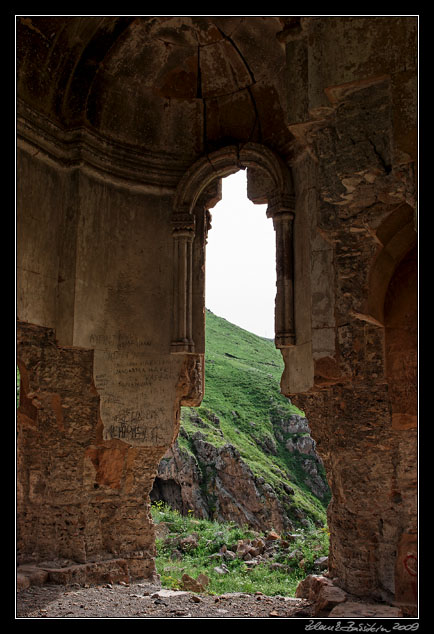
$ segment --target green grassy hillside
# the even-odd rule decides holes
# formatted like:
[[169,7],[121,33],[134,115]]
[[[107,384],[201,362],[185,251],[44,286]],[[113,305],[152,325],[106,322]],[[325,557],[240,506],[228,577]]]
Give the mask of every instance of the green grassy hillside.
[[[189,450],[189,438],[198,430],[205,436],[207,441],[219,446],[229,443],[235,446],[256,476],[262,476],[273,488],[277,494],[284,493],[283,484],[294,488],[293,503],[287,515],[297,523],[301,517],[297,510],[317,524],[325,524],[329,492],[325,493],[321,499],[315,496],[309,488],[307,474],[301,465],[314,457],[288,451],[285,445],[291,434],[285,433],[283,423],[293,415],[305,416],[280,393],[280,381],[283,370],[283,360],[273,341],[252,334],[207,310],[206,319],[205,395],[200,408],[182,408],[182,431],[179,437],[179,447]],[[324,471],[320,465],[321,474],[325,481]]]

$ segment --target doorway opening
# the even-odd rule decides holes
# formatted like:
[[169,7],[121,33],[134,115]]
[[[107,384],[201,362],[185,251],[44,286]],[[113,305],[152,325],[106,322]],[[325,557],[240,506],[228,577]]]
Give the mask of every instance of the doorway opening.
[[[151,496],[157,521],[175,523],[167,508],[177,511],[181,517],[177,523],[184,531],[189,519],[197,518],[214,523],[216,552],[229,572],[253,558],[255,567],[267,561],[277,564],[271,577],[262,571],[265,583],[281,583],[286,592],[307,574],[324,569],[328,550],[326,511],[330,495],[323,465],[316,453],[306,417],[280,391],[280,382],[284,368],[283,358],[274,341],[276,284],[276,235],[272,220],[266,215],[267,205],[253,204],[247,197],[246,170],[240,170],[222,179],[222,200],[213,207],[205,254],[205,383],[204,398],[200,407],[182,407],[180,432],[177,440],[162,459]],[[201,523],[189,527],[200,537]],[[281,564],[286,578],[277,579]],[[275,548],[271,548],[267,535],[273,535]],[[245,584],[252,582],[247,573],[241,580]],[[263,539],[255,542],[254,533],[262,535]],[[176,575],[176,564],[171,564],[172,576]],[[244,550],[238,549],[237,541],[242,541]],[[174,490],[180,499],[173,501]],[[237,588],[246,592],[247,585]],[[236,540],[232,532],[238,530]]]
[[[159,478],[174,478],[174,468],[168,468],[168,460],[179,466],[189,461],[188,486],[181,486],[180,492],[184,499],[179,508],[188,508],[196,515],[250,526],[256,530],[273,529],[281,532],[290,531],[297,526],[324,526],[330,493],[322,463],[316,452],[306,417],[280,391],[280,382],[284,367],[283,359],[274,342],[274,320],[276,289],[276,236],[272,221],[266,214],[267,206],[254,204],[247,198],[246,170],[240,170],[222,179],[222,199],[212,210],[212,218],[206,246],[205,341],[205,395],[200,407],[182,407],[180,435],[169,456],[161,462]],[[185,468],[182,476],[187,483]]]
[[274,339],[274,309],[276,290],[276,271],[275,234],[272,221],[266,217],[267,205],[253,204],[247,197],[247,175],[244,169],[222,179],[222,199],[212,211],[212,227],[208,234],[206,250],[206,290],[205,295],[206,307],[215,314],[259,336]]

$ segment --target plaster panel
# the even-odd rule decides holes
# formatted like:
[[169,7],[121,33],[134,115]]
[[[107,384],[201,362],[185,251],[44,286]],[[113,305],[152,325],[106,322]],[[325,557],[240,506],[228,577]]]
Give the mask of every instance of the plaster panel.
[[313,358],[318,359],[324,357],[334,357],[336,350],[335,340],[336,336],[334,327],[329,328],[312,328],[312,342]]
[[170,339],[170,304],[172,280],[172,242],[169,224],[170,210],[170,197],[161,197],[122,190],[101,181],[96,181],[83,175],[80,184],[80,200],[81,212],[77,250],[77,264],[76,319],[74,340],[77,345],[89,346],[91,335],[98,337],[104,336],[109,341],[118,336],[127,336],[146,343],[148,351],[154,352],[167,351]]
[[313,328],[333,327],[335,325],[334,310],[334,284],[333,250],[329,249],[314,252],[312,259],[312,324]]
[[147,447],[169,447],[175,432],[175,412],[173,402],[183,362],[182,356],[152,355],[143,353],[139,346],[133,343],[126,348],[112,351],[95,350],[95,384],[101,399],[101,417],[104,427],[103,440],[119,439],[129,444]]
[[65,182],[65,171],[54,167],[47,162],[30,157],[27,151],[18,148],[17,199],[17,277],[18,281],[17,304],[18,318],[24,321],[52,327],[56,325],[57,301],[57,287],[60,261],[58,244],[62,233],[63,221],[67,204],[67,190]]
[[281,381],[281,392],[286,395],[305,392],[312,387],[314,371],[312,353],[312,346],[311,341],[307,343],[286,348],[281,350],[285,365],[285,369]]
[[176,390],[184,357],[169,354],[171,331],[172,245],[170,226],[171,198],[133,193],[127,189],[121,190],[107,183],[96,181],[83,175],[80,182],[81,216],[79,226],[77,258],[76,313],[74,336],[75,345],[94,349],[94,380],[100,399],[103,440],[121,440],[131,445],[165,447],[170,445],[174,434]]

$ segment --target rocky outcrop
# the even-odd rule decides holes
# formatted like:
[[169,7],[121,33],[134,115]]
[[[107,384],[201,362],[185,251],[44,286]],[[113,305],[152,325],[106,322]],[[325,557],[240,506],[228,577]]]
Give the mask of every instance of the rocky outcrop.
[[[258,530],[273,529],[281,532],[293,529],[293,519],[302,524],[307,521],[303,510],[297,507],[294,501],[294,491],[288,482],[282,481],[278,492],[262,477],[255,476],[248,464],[244,460],[236,447],[228,443],[218,447],[208,441],[201,430],[189,435],[181,428],[180,434],[188,439],[190,450],[184,449],[176,440],[161,460],[151,495],[151,501],[162,500],[182,514],[193,512],[196,517],[235,522]],[[315,444],[309,433],[308,423],[304,417],[293,415],[288,420],[280,421],[275,431],[276,442],[286,446],[289,451],[299,453],[299,464],[305,475],[305,482],[317,497],[324,498],[329,490],[327,484],[321,473],[321,462],[315,451]]]
[[304,417],[295,414],[286,419],[284,418],[278,420],[274,419],[274,433],[277,440],[283,444],[289,452],[300,454],[300,466],[305,474],[305,482],[314,495],[321,499],[325,499],[329,492],[328,484],[324,476],[323,461],[316,451],[316,441],[311,437],[308,420]]
[[[272,528],[279,531],[292,530],[292,523],[275,491],[262,477],[256,477],[250,468],[243,460],[238,450],[229,443],[218,448],[206,440],[201,432],[195,432],[190,440],[194,454],[189,454],[185,449],[181,449],[177,440],[166,453],[161,462],[151,495],[151,500],[162,499],[172,507],[185,514],[189,511],[200,517],[226,521],[230,520],[242,525],[247,525],[255,529]],[[291,505],[293,491],[290,486],[286,485],[286,502]]]

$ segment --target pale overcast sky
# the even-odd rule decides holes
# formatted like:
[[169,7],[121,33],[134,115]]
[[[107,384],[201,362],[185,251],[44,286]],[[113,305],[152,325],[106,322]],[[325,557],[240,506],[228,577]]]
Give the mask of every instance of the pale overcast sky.
[[215,314],[251,332],[267,338],[274,338],[274,306],[276,290],[275,238],[272,220],[266,217],[266,205],[255,205],[248,200],[247,195],[246,170],[240,171],[222,180],[222,200],[211,210],[212,218],[212,227],[209,232],[206,254],[206,307]]

